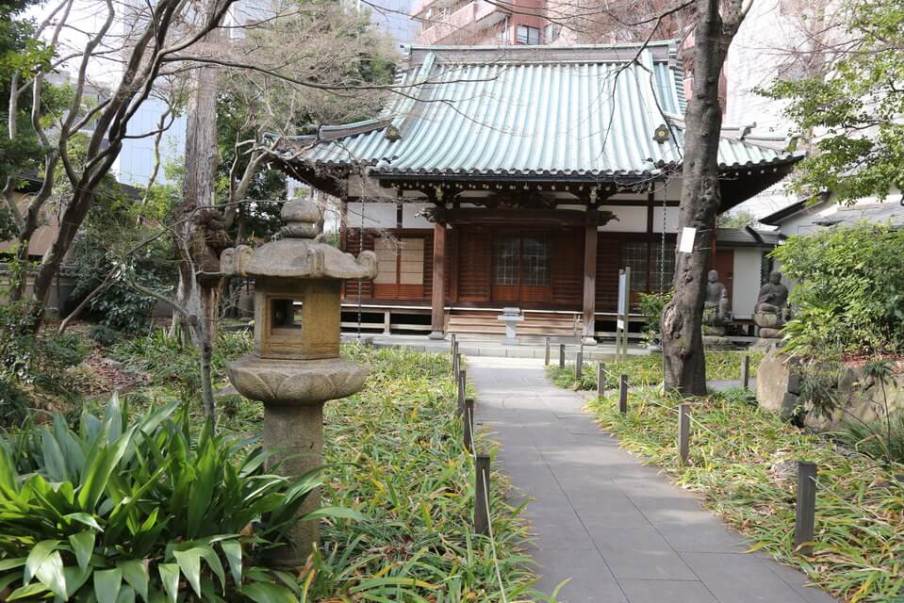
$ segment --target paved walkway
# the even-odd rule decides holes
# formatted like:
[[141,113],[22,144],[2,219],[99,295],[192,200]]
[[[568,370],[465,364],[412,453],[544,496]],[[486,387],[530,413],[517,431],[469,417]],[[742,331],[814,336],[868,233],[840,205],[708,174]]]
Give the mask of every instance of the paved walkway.
[[696,498],[618,447],[616,440],[604,433],[581,409],[585,400],[578,394],[555,388],[544,378],[542,360],[479,357],[468,359],[469,377],[478,391],[477,420],[501,442],[500,462],[518,490],[533,500],[526,512],[536,536],[531,552],[539,566],[539,590],[550,594],[558,584],[570,578],[559,594],[559,601],[567,603],[731,603],[754,602],[785,603],[831,603],[833,599],[815,588],[805,588],[805,576],[760,554],[745,554],[749,544],[700,505]]

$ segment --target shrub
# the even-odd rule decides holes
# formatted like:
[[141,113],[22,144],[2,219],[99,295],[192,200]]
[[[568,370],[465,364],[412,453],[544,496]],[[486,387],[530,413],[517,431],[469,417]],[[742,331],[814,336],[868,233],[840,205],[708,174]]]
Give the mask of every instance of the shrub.
[[656,293],[639,293],[639,302],[640,310],[645,319],[644,334],[647,343],[658,345],[661,340],[661,320],[662,312],[673,296],[673,292],[670,290],[666,292]]
[[[179,338],[169,336],[164,329],[158,329],[148,335],[135,338],[121,342],[112,349],[111,355],[135,370],[147,372],[153,384],[175,389],[183,399],[197,399],[200,389],[200,369],[198,351],[193,345],[184,345]],[[225,377],[225,364],[229,361],[251,350],[251,338],[247,332],[223,332],[218,335],[214,347],[212,362],[215,382]]]
[[66,397],[72,397],[74,393],[66,369],[78,364],[84,359],[85,351],[80,338],[74,334],[59,335],[31,334],[30,319],[20,306],[16,305],[0,306],[0,380],[6,383],[7,394],[15,398],[15,391],[23,392],[23,385]]
[[832,229],[817,233],[791,237],[772,253],[782,264],[787,276],[798,282],[790,294],[795,316],[785,327],[788,350],[819,357],[827,350],[837,350],[847,354],[904,353],[904,263],[900,260],[904,252],[904,231],[884,225],[862,223],[851,227]]
[[119,341],[120,335],[116,330],[102,324],[94,325],[88,330],[88,335],[94,342],[103,347],[111,347]]
[[[131,423],[114,396],[102,418],[85,413],[74,432],[58,414],[51,425],[0,444],[0,591],[4,600],[51,598],[58,600],[101,601],[254,600],[293,600],[294,577],[265,568],[260,560],[273,547],[285,543],[285,531],[304,499],[321,482],[317,473],[292,481],[263,471],[265,456],[259,447],[244,448],[239,442],[204,430],[197,439],[190,435],[188,415],[174,403],[159,407]],[[311,516],[352,514],[320,509]]]

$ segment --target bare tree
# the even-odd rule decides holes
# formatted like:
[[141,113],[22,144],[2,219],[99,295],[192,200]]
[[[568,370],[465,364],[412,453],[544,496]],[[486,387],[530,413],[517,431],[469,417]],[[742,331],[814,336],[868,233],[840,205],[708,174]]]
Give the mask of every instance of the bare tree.
[[[27,253],[28,244],[39,223],[41,210],[53,191],[57,166],[61,166],[72,192],[63,205],[58,233],[38,268],[29,302],[32,330],[40,328],[51,285],[78,231],[95,199],[98,188],[118,157],[125,139],[154,136],[155,132],[130,132],[129,123],[152,93],[156,83],[173,65],[173,57],[195,46],[220,23],[234,0],[211,0],[210,8],[202,14],[192,0],[161,0],[140,10],[105,0],[100,11],[102,22],[95,32],[88,33],[83,48],[70,51],[61,43],[61,34],[65,27],[74,27],[70,22],[74,0],[62,0],[38,28],[38,35],[49,35],[47,42],[56,54],[56,67],[74,66],[71,100],[59,115],[44,115],[45,71],[38,71],[31,80],[13,88],[9,102],[12,107],[30,87],[32,103],[32,125],[41,143],[45,157],[41,188],[31,201],[25,215],[21,216],[18,239],[20,256]],[[109,95],[93,94],[88,70],[105,61],[116,61],[123,73]],[[13,299],[22,298],[26,274],[21,273],[13,288]],[[74,153],[79,133],[90,128],[84,148],[77,158]],[[125,34],[116,33],[116,20],[129,25]]]

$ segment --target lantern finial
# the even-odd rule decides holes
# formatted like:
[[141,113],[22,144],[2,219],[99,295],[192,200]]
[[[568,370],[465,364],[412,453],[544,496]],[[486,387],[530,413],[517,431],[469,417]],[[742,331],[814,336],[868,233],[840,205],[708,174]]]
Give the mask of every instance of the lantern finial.
[[323,224],[323,214],[321,210],[312,200],[304,199],[297,199],[284,203],[281,212],[281,217],[286,223],[280,230],[283,237],[292,238],[312,239],[316,237],[322,232]]

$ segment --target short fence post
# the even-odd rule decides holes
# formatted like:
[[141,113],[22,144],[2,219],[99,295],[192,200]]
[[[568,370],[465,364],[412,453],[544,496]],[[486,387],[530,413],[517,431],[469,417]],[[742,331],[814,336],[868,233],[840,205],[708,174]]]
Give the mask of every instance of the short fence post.
[[483,454],[477,454],[475,464],[475,504],[474,525],[475,533],[488,536],[490,529],[489,499],[490,493],[490,456]]
[[679,421],[678,438],[679,460],[681,466],[687,465],[689,456],[689,442],[690,420],[690,407],[688,403],[683,403],[679,405]]
[[578,351],[576,355],[575,368],[575,373],[574,377],[576,382],[580,382],[582,378],[583,360],[583,351]]
[[550,364],[550,338],[546,336],[545,341],[545,348],[544,365],[547,366]]
[[458,401],[457,408],[458,414],[463,414],[465,405],[466,387],[466,374],[464,370],[460,370],[457,377],[458,394],[457,401]]
[[450,352],[454,358],[454,355],[457,351],[456,347],[457,345],[456,334],[452,333],[450,336]]
[[817,467],[815,463],[798,461],[798,479],[794,541],[797,548],[801,555],[809,556],[813,553],[811,543],[814,537],[815,519],[815,506]]
[[564,370],[565,364],[565,344],[559,344],[559,368]]
[[464,402],[464,420],[463,424],[464,444],[465,448],[470,452],[473,451],[472,447],[474,420],[474,398],[466,398]]
[[628,376],[625,374],[621,374],[619,380],[619,410],[622,415],[627,415],[628,399]]
[[741,378],[742,386],[745,390],[749,388],[750,355],[746,354],[743,357],[741,367]]
[[603,362],[599,362],[597,368],[597,394],[599,398],[605,397],[606,393],[606,376],[605,365]]

